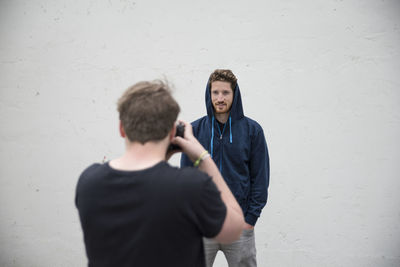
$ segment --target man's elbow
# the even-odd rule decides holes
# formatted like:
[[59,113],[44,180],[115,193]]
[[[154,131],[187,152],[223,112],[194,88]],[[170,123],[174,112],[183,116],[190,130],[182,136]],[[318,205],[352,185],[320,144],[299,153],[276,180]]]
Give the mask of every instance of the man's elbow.
[[233,242],[239,239],[241,235],[245,225],[245,223],[243,215],[241,212],[239,213],[235,211],[230,211],[232,212],[228,212],[227,216],[220,232],[215,238],[216,241],[223,244],[228,244]]
[[223,244],[229,244],[234,242],[238,240],[242,234],[244,227],[244,223],[242,226],[238,227],[230,233],[221,239],[217,241],[220,243]]

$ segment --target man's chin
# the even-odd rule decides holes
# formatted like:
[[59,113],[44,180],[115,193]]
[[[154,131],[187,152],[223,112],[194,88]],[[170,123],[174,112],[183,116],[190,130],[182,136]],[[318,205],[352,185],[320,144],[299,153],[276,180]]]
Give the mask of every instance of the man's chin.
[[221,109],[217,107],[214,106],[213,108],[215,113],[218,114],[223,114],[227,112],[227,108],[226,110],[225,106]]
[[214,110],[215,114],[225,114],[229,112],[228,110]]

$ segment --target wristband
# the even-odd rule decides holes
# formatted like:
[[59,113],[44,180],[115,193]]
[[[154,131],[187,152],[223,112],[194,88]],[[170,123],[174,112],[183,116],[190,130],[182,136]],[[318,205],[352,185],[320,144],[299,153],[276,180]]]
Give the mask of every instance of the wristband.
[[203,153],[202,152],[196,161],[195,161],[193,165],[194,167],[198,167],[202,160],[204,160],[208,155],[209,157],[209,154],[207,150],[206,149]]

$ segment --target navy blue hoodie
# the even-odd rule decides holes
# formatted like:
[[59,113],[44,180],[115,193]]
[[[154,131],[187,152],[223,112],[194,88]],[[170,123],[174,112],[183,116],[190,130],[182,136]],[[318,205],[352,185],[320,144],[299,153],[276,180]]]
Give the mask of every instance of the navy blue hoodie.
[[[203,146],[208,150],[219,169],[224,179],[240,205],[243,211],[245,217],[245,221],[249,224],[254,225],[267,201],[269,181],[269,158],[267,146],[262,127],[255,121],[245,116],[244,115],[239,87],[237,84],[234,90],[234,97],[229,118],[222,130],[221,130],[215,117],[210,92],[210,84],[208,83],[206,88],[205,99],[207,111],[207,115],[193,122],[192,121],[193,132],[195,136]],[[193,165],[189,158],[184,154],[182,154],[181,161],[181,167]]]

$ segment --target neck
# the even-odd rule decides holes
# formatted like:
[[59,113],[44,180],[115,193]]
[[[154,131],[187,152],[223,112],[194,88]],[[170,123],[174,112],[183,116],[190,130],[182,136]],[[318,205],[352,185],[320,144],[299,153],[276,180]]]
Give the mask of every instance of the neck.
[[229,117],[229,113],[217,113],[216,115],[215,113],[215,118],[221,123],[226,123]]
[[110,166],[115,169],[132,171],[145,169],[149,168],[166,159],[166,151],[169,143],[167,139],[157,142],[147,142],[144,144],[137,142],[130,143],[129,141],[126,141],[126,149],[125,154],[118,158],[110,161]]

